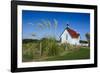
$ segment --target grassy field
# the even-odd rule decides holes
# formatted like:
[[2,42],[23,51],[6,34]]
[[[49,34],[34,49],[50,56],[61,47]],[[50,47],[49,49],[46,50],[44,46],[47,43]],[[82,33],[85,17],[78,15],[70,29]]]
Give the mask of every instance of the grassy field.
[[[23,62],[27,62],[38,61],[50,61],[63,60],[71,60],[84,59],[89,59],[90,57],[90,49],[87,47],[82,48],[82,47],[77,50],[73,49],[75,50],[69,50],[63,51],[65,50],[62,51],[60,50],[61,52],[59,53],[61,54],[50,55],[46,54],[47,52],[52,54],[54,53],[50,53],[53,51],[50,52],[50,50],[48,51],[44,50],[43,56],[42,54],[40,57],[39,50],[38,48],[37,50],[38,46],[35,42],[34,44],[32,43],[29,44],[26,45],[25,43],[24,46],[25,48],[23,49],[22,58]],[[59,49],[58,47],[58,52],[59,50],[60,49],[64,49],[62,47],[60,48]],[[30,46],[30,48],[26,48],[28,47]],[[54,51],[55,51],[57,50],[52,50]]]
[[65,44],[60,44],[60,46],[54,38],[48,38],[50,39],[45,38],[47,39],[37,40],[25,40],[22,45],[22,61],[24,62],[39,61],[48,61],[63,60],[69,60],[84,59],[89,59],[90,57],[90,48],[88,47],[84,47],[75,45],[67,44],[69,43]]
[[90,49],[88,48],[81,48],[77,51],[72,51],[67,53],[66,51],[63,55],[59,56],[57,56],[50,58],[45,59],[49,61],[60,60],[74,60],[79,59],[77,60],[82,59],[89,59],[90,57]]

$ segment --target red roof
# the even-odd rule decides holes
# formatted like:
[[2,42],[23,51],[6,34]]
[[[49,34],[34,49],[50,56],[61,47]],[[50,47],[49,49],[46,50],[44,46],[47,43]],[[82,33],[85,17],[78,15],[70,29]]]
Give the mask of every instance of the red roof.
[[78,33],[75,31],[69,28],[67,28],[68,33],[70,34],[72,38],[78,38],[79,37],[79,33]]

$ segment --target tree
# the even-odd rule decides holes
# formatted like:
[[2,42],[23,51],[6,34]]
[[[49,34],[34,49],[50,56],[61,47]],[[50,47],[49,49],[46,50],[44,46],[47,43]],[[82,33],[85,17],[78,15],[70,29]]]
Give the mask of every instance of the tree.
[[90,46],[90,33],[86,33],[85,35],[88,42],[88,46]]

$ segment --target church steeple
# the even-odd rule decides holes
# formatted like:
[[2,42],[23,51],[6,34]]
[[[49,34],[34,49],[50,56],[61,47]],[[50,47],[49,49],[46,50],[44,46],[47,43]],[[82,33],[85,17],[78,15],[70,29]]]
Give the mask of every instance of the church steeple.
[[67,28],[69,28],[69,24],[65,24],[67,25]]

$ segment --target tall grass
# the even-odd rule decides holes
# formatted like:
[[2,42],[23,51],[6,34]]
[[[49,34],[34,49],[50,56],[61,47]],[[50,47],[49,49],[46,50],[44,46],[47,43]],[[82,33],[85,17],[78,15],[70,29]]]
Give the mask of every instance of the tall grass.
[[[39,41],[39,42],[34,41],[32,42],[27,43],[23,43],[23,52],[22,50],[23,61],[35,61],[36,59],[36,61],[46,57],[59,56],[62,54],[62,55],[66,52],[75,51],[79,48],[81,48],[75,45],[72,45],[67,43],[63,44],[58,44],[56,39],[54,37],[50,37],[48,38],[44,38],[40,40]],[[40,48],[41,46],[41,50]]]
[[46,52],[46,55],[49,56],[59,55],[59,49],[60,51],[59,46],[56,41],[55,38],[49,37],[51,38],[48,38],[42,39],[42,44],[43,52]]
[[38,45],[40,44],[36,43],[31,43],[33,42],[29,43],[26,43],[22,45],[22,60],[25,61],[30,61],[34,59],[38,56],[38,50],[39,52]]

